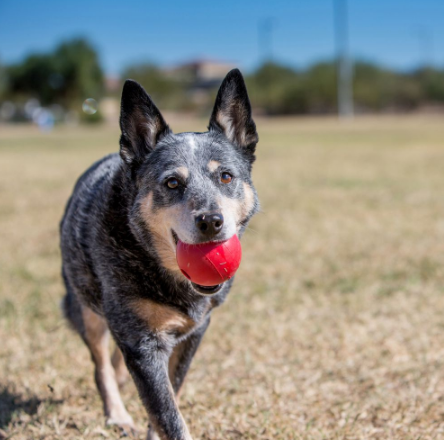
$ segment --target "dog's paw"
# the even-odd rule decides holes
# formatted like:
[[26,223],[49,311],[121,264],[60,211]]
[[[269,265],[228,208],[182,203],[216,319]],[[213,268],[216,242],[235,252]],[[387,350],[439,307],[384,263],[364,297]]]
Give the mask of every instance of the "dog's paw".
[[113,424],[113,431],[118,435],[118,439],[119,438],[140,439],[140,433],[137,429],[127,426]]
[[134,422],[131,416],[127,413],[125,414],[116,414],[109,416],[106,420],[106,426],[114,426],[118,428],[122,437],[128,437],[135,438],[138,436],[138,432],[135,427]]
[[148,432],[146,440],[161,440],[157,433],[155,431],[152,427],[151,425],[148,430]]

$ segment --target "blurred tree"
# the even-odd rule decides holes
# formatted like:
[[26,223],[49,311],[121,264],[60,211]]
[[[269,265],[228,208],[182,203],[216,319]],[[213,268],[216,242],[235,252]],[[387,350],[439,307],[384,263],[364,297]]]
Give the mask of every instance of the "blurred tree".
[[55,73],[54,60],[51,55],[30,55],[20,64],[9,66],[7,73],[9,82],[9,87],[8,94],[16,100],[23,101],[31,97],[38,98],[41,103],[45,105],[54,102],[56,96],[55,91],[50,84],[50,77]]
[[103,95],[104,89],[104,76],[100,66],[97,54],[88,42],[82,39],[78,39],[69,42],[63,43],[57,48],[53,55],[54,70],[48,79],[50,87],[56,91],[59,99],[67,106],[71,103],[83,102],[86,98],[93,98],[97,100]]
[[394,84],[392,92],[393,100],[391,104],[392,110],[403,111],[411,111],[417,108],[422,104],[426,104],[428,102],[422,92],[422,87],[420,82],[410,75],[404,75],[398,75]]
[[367,62],[355,62],[354,89],[354,93],[357,107],[365,111],[398,110],[410,110],[420,105],[423,100],[420,82],[411,75],[402,73],[396,73]]
[[3,99],[4,96],[8,85],[7,83],[7,79],[6,70],[5,66],[0,63],[0,100]]
[[62,105],[66,108],[77,108],[84,99],[89,98],[99,99],[103,95],[104,89],[104,77],[95,50],[84,40],[79,39],[63,43],[51,54],[37,55],[30,55],[22,63],[10,66],[7,70],[9,82],[8,95],[18,101],[22,101],[31,97],[39,99],[42,105],[47,105],[56,103]]
[[[87,98],[99,99],[104,93],[104,77],[96,52],[86,40],[76,39],[59,45],[52,54],[30,55],[21,63],[0,69],[0,98],[23,103],[30,98],[38,98],[42,105],[59,104],[66,109],[80,109],[81,103]],[[336,73],[337,66],[333,60],[318,63],[303,71],[274,62],[266,62],[245,78],[254,107],[269,115],[319,113],[335,113],[337,106]],[[361,112],[398,111],[412,110],[428,103],[444,105],[444,71],[426,66],[413,72],[396,72],[372,63],[358,60],[354,64],[353,88],[356,109]],[[159,106],[165,109],[209,111],[213,104],[218,85],[204,83],[173,69],[166,71],[152,63],[129,66],[122,75],[122,79],[131,78],[141,83]],[[91,121],[100,120],[100,114],[88,115],[81,113],[82,117]]]
[[252,74],[246,77],[247,86],[255,107],[259,108],[265,113],[270,115],[283,114],[304,113],[308,111],[307,102],[307,95],[304,90],[301,76],[294,69],[271,62],[267,62]]
[[413,76],[421,83],[421,89],[422,93],[426,99],[430,102],[440,103],[444,103],[444,71],[429,67],[425,67],[416,71]]
[[314,65],[304,73],[304,81],[303,86],[308,98],[308,109],[310,113],[331,113],[336,111],[337,107],[337,84],[336,73],[337,67],[335,62],[323,62]]
[[163,71],[153,63],[147,63],[130,66],[124,71],[122,77],[123,80],[132,79],[141,84],[153,99],[158,106],[168,109],[183,109],[186,101],[186,92],[187,84],[170,77]]
[[366,62],[358,62],[354,63],[354,78],[353,83],[355,103],[358,110],[365,111],[379,111],[388,106],[393,104],[395,89],[394,89],[397,79],[396,75],[373,64]]
[[[332,113],[336,111],[337,92],[336,87],[336,62],[319,62],[303,72],[299,72],[291,68],[274,63],[265,63],[247,77],[248,88],[255,106],[267,114]],[[414,109],[425,103],[444,103],[444,72],[435,69],[425,68],[412,73],[401,73],[392,71],[364,61],[357,61],[354,65],[354,75],[353,84],[355,105],[359,112],[371,112],[387,110],[392,111],[405,111]]]

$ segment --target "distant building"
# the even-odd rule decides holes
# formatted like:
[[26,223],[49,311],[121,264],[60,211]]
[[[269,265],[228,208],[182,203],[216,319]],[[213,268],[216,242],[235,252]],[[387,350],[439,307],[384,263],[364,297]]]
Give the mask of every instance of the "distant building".
[[105,79],[105,89],[107,93],[107,94],[111,94],[120,93],[122,84],[120,78],[115,76],[106,76]]
[[[200,59],[187,62],[168,68],[160,68],[163,74],[173,80],[179,82],[186,95],[186,105],[179,101],[178,108],[184,111],[193,111],[201,109],[207,109],[212,106],[215,94],[223,79],[230,70],[236,67],[235,63],[205,59]],[[114,123],[118,120],[120,108],[120,98],[123,81],[117,77],[107,76],[105,79],[105,85],[107,97],[101,100],[100,105],[100,110],[106,121]]]
[[166,70],[166,72],[169,76],[180,80],[189,82],[192,89],[210,89],[219,86],[221,81],[229,71],[235,67],[234,63],[204,59],[199,60],[194,60]]
[[230,70],[236,67],[234,63],[205,59],[201,59],[188,62],[166,70],[164,71],[169,77],[188,84],[188,94],[190,102],[199,107],[204,107],[209,106],[212,99],[211,90],[217,89],[223,79]]

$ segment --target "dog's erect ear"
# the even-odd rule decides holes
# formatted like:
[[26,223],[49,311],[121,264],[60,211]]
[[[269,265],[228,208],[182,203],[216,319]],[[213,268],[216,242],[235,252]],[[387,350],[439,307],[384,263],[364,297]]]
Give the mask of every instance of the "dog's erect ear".
[[120,125],[122,134],[120,140],[120,154],[123,160],[127,163],[140,163],[145,157],[150,152],[154,149],[158,141],[171,131],[162,116],[160,112],[142,86],[132,80],[127,80],[124,85],[122,95],[121,104]]
[[221,131],[231,142],[248,152],[254,153],[255,147],[258,140],[258,135],[256,131],[256,126],[251,116],[251,107],[243,77],[238,69],[233,69],[226,76],[218,92],[214,108],[210,119],[209,130]]

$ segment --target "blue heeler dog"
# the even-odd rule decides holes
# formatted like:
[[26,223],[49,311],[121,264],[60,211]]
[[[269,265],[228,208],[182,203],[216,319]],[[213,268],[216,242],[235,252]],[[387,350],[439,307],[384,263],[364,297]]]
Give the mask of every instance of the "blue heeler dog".
[[[208,132],[174,134],[151,99],[139,84],[130,80],[125,82],[122,95],[120,125],[121,129],[120,154],[109,155],[93,165],[81,176],[68,203],[61,225],[62,272],[67,292],[63,302],[65,316],[81,336],[89,349],[95,366],[95,378],[103,403],[108,423],[132,429],[134,425],[121,400],[119,389],[130,372],[149,416],[148,439],[189,440],[191,436],[178,408],[178,395],[191,361],[209,324],[212,309],[223,302],[231,287],[232,280],[216,286],[204,287],[192,283],[182,275],[176,262],[176,245],[178,240],[191,244],[227,239],[236,234],[240,237],[253,214],[258,210],[257,196],[251,180],[251,170],[258,138],[244,81],[238,69],[228,73],[219,90],[210,120]],[[110,333],[118,347],[111,358],[108,345]],[[202,217],[209,223],[202,228]]]

